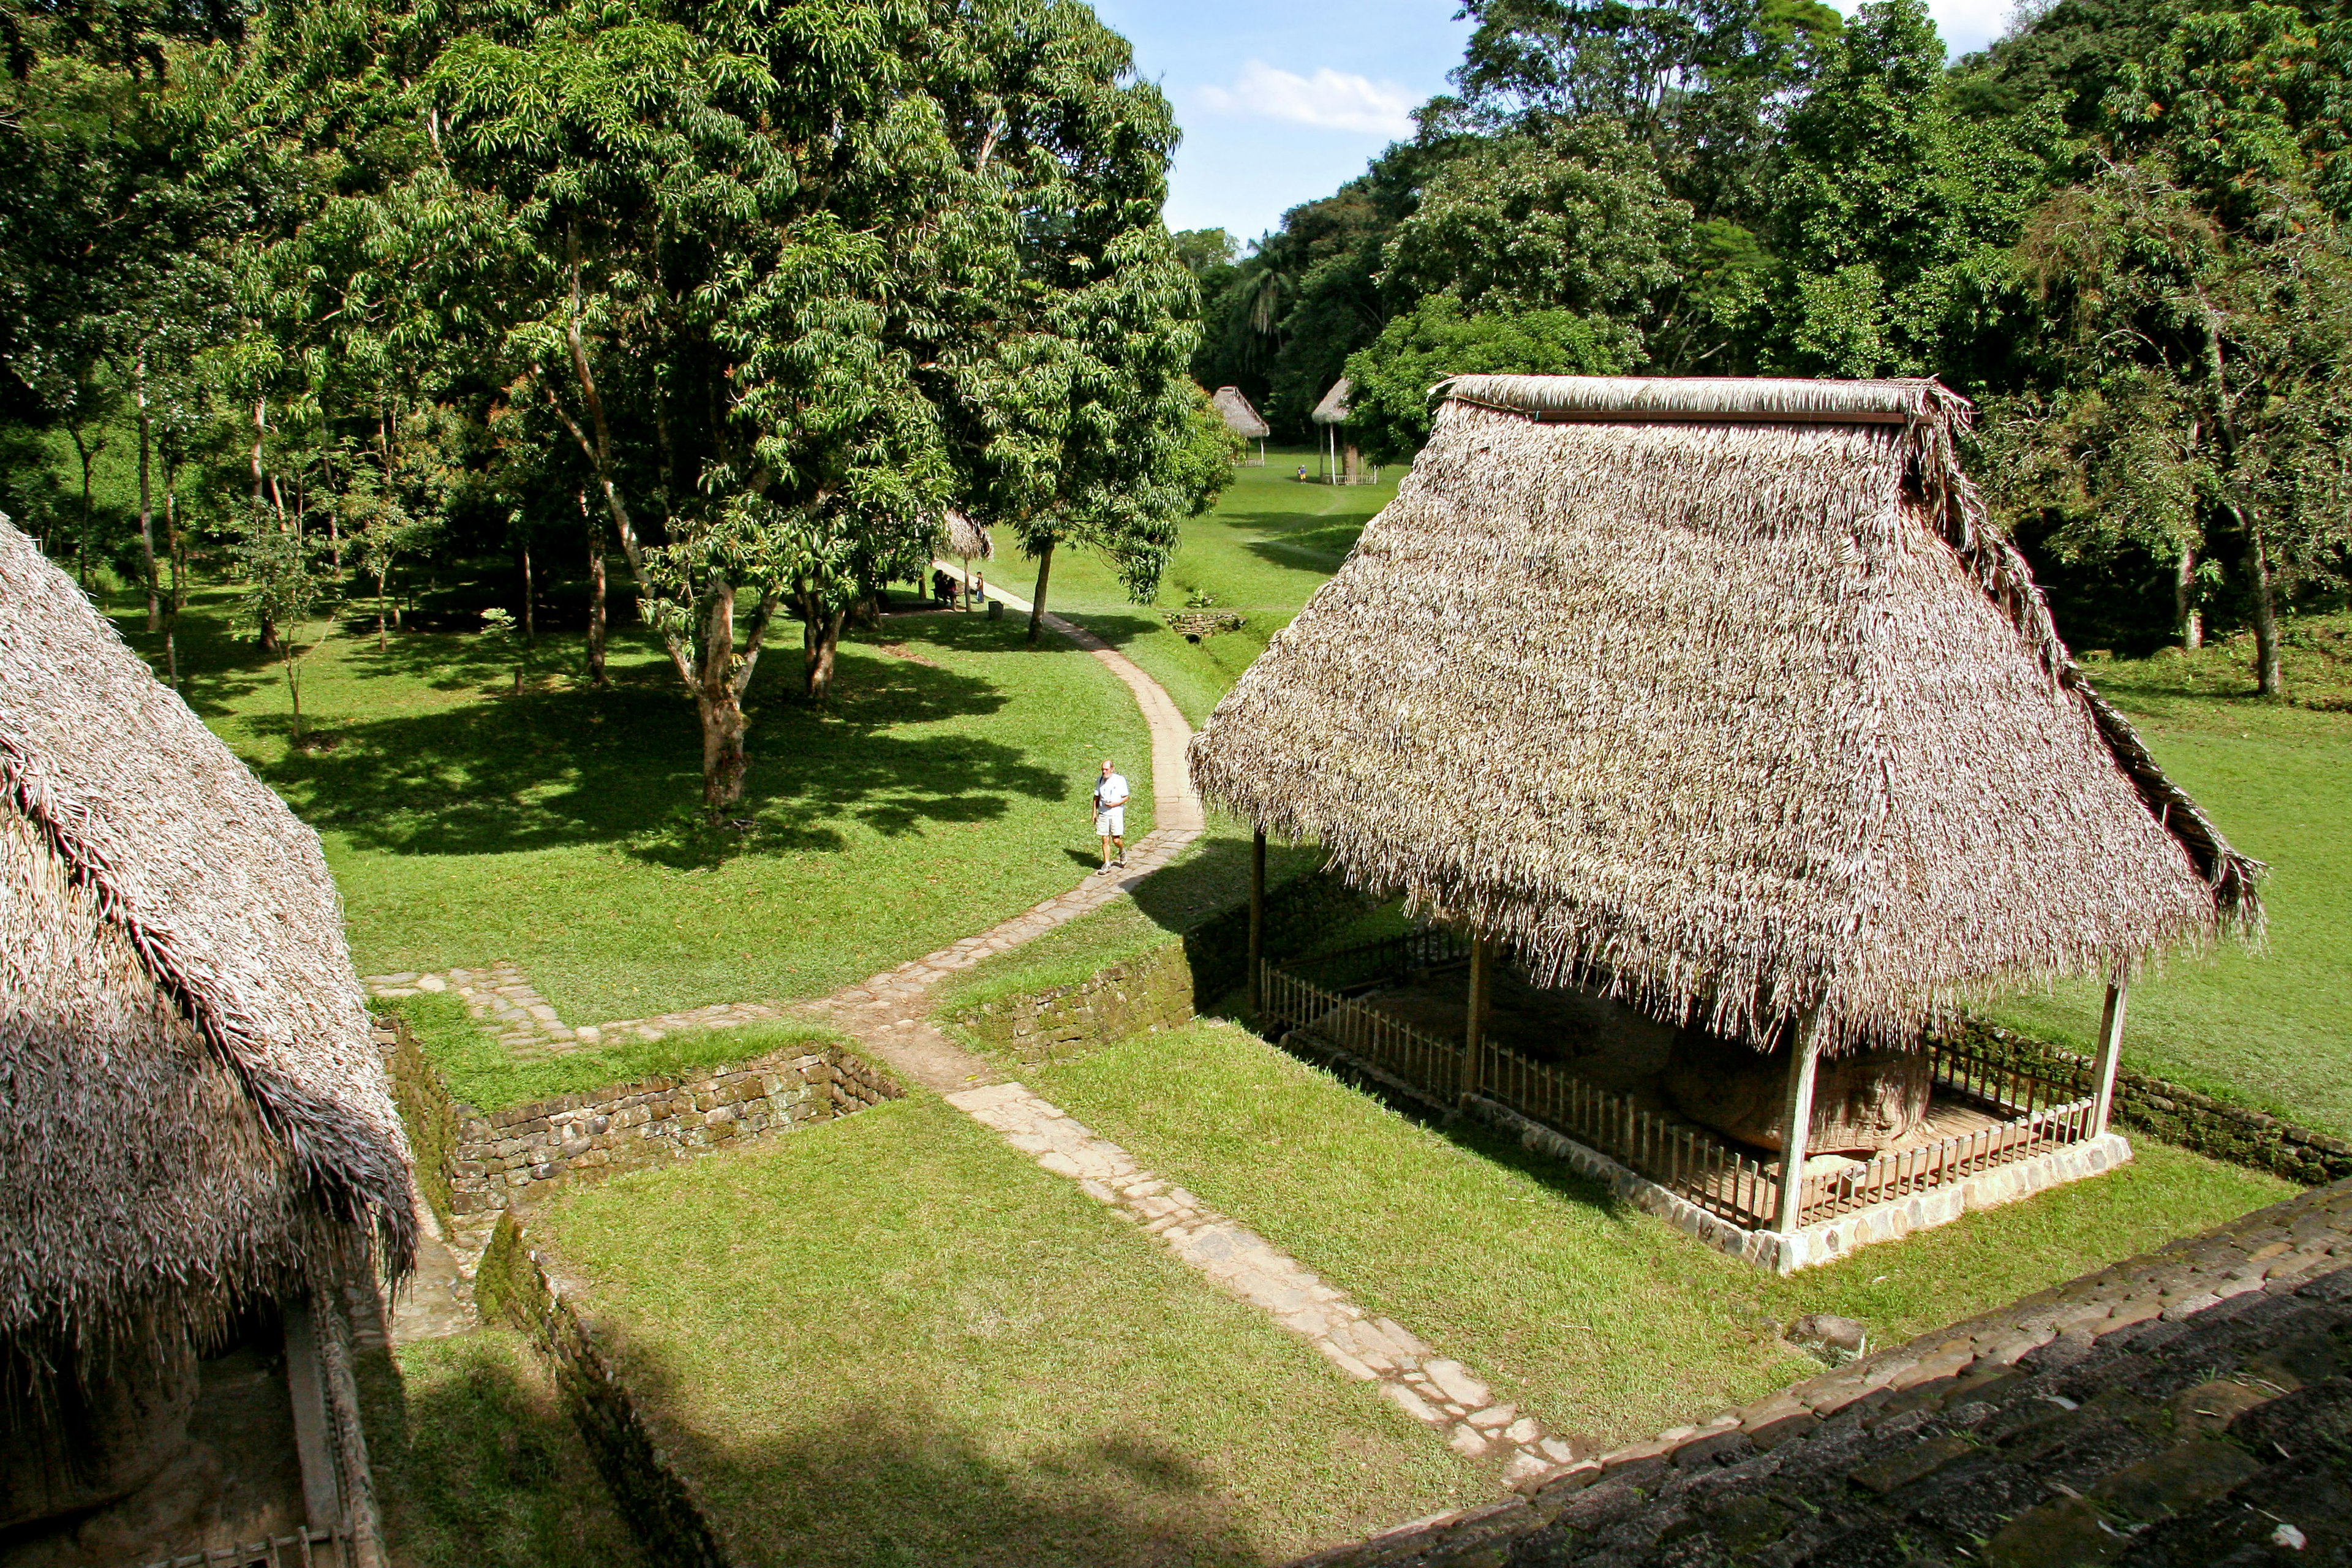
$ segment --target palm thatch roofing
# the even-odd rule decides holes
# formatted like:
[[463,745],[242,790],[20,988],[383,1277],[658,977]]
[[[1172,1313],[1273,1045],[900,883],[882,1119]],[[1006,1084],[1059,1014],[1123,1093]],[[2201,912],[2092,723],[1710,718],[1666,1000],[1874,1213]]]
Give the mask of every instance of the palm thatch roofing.
[[1846,383],[1465,375],[1445,384],[1433,435],[1394,501],[1367,527],[1353,554],[1225,697],[1193,742],[1190,765],[1200,792],[1279,836],[1319,838],[1348,878],[1437,919],[1466,922],[1515,947],[1539,984],[1591,984],[1666,1019],[1766,1045],[1798,1013],[1823,1009],[1832,1047],[1912,1041],[1955,1005],[1995,987],[2138,963],[2163,948],[2259,931],[2258,864],[2238,855],[2081,676],[2018,552],[1991,528],[1953,452],[1969,405],[1933,381]]
[[1264,439],[1270,434],[1270,427],[1246,396],[1236,385],[1221,386],[1213,395],[1212,403],[1233,433],[1246,439]]
[[344,941],[341,906],[315,835],[165,688],[26,535],[0,517],[0,1360],[25,1371],[78,1361],[173,1352],[215,1335],[247,1302],[294,1295],[345,1268],[407,1268],[415,1242],[408,1153]]
[[1328,426],[1346,423],[1350,416],[1353,391],[1351,381],[1343,375],[1334,383],[1310,413],[1310,419],[1317,424]]
[[949,508],[944,514],[944,537],[948,553],[966,560],[974,558],[993,559],[992,540],[987,531],[960,510]]

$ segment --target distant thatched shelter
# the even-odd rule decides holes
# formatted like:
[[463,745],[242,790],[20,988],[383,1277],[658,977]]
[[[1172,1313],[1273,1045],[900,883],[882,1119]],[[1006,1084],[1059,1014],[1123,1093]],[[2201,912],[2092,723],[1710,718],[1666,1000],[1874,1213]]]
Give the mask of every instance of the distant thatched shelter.
[[1822,1052],[1912,1044],[1965,998],[2065,974],[2120,978],[2157,950],[2259,928],[2255,873],[2080,676],[2020,554],[1991,528],[1953,452],[1968,405],[1932,381],[1853,383],[1465,375],[1446,384],[1433,435],[1395,500],[1367,528],[1350,558],[1225,697],[1192,743],[1192,774],[1202,794],[1281,837],[1319,839],[1349,879],[1516,952],[1537,984],[1585,985],[1663,1019],[1766,1047],[1797,1037],[1809,1104],[1811,1059]]
[[[28,538],[0,518],[0,1403],[8,1406],[0,1498],[18,1511],[1,1527],[135,1486],[78,1420],[130,1420],[152,1431],[186,1405],[173,1385],[249,1311],[301,1300],[343,1279],[406,1270],[415,1240],[406,1146],[344,942],[341,902],[315,836],[163,685]],[[26,1433],[58,1421],[71,1463],[28,1481]]]
[[993,550],[991,535],[961,510],[950,509],[945,513],[945,542],[947,552],[967,563],[972,559],[992,559]]
[[1342,442],[1339,432],[1351,417],[1353,389],[1350,378],[1339,376],[1310,412],[1310,420],[1323,430],[1322,457],[1328,464],[1327,476],[1332,483],[1365,483],[1359,448],[1351,442]]
[[1213,395],[1212,402],[1230,431],[1246,440],[1257,442],[1257,455],[1255,466],[1264,466],[1265,460],[1265,443],[1271,428],[1238,386],[1229,384],[1221,387]]

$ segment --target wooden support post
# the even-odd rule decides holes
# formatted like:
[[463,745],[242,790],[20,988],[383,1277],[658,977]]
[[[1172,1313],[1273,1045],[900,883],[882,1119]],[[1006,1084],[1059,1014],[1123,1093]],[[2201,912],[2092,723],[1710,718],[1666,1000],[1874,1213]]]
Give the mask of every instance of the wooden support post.
[[1481,1058],[1487,1016],[1492,967],[1493,942],[1486,935],[1474,931],[1471,948],[1465,1032],[1465,1048],[1458,1094],[1463,1099],[1477,1092],[1481,1087]]
[[[287,1301],[282,1310],[285,1363],[307,1524],[313,1531],[335,1531],[344,1524],[344,1510],[334,1457],[335,1438],[328,1412],[312,1303],[306,1298]],[[331,1302],[323,1310],[337,1310]]]
[[1265,871],[1265,835],[1262,828],[1255,832],[1252,849],[1248,916],[1248,970],[1247,984],[1248,1007],[1255,1022],[1263,1009],[1264,914]]
[[1805,1163],[1823,1016],[1817,1007],[1801,1016],[1791,1033],[1790,1060],[1782,1116],[1783,1145],[1775,1228],[1783,1234],[1799,1229],[1803,1184],[1802,1169]]
[[2094,1069],[2094,1102],[2091,1120],[2091,1136],[2097,1137],[2107,1131],[2127,1001],[2127,980],[2123,966],[2118,963],[2106,992]]

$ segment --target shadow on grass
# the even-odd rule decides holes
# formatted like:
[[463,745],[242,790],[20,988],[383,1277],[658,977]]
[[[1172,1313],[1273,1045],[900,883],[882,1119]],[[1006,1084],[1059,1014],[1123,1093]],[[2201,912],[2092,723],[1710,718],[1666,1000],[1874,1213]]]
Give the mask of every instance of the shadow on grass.
[[[486,854],[612,843],[637,858],[676,867],[709,866],[747,852],[838,849],[844,839],[835,823],[848,817],[891,837],[929,822],[974,822],[1001,816],[1013,798],[1061,799],[1066,782],[1015,747],[957,735],[898,736],[892,729],[996,711],[1007,698],[988,679],[912,661],[858,659],[847,666],[831,710],[778,699],[779,681],[758,682],[750,701],[751,768],[737,828],[705,826],[696,810],[701,773],[698,725],[669,671],[655,665],[617,671],[611,689],[543,689],[437,711],[337,725],[331,752],[289,752],[264,773],[317,826],[343,832],[362,847],[399,854]],[[266,733],[285,720],[248,719]]]
[[372,1466],[395,1560],[410,1568],[600,1568],[644,1562],[543,1367],[518,1336],[500,1327],[406,1347],[398,1364],[381,1352],[361,1356],[357,1367]]
[[625,1377],[638,1409],[651,1413],[711,1522],[739,1561],[814,1568],[970,1564],[986,1568],[1153,1568],[1171,1563],[1256,1565],[1268,1561],[1201,1465],[1149,1431],[1113,1429],[1011,1454],[1001,1438],[916,1399],[888,1399],[826,1413],[803,1410],[805,1424],[775,1442],[730,1444],[695,1418],[702,1379],[674,1374],[647,1355],[628,1357]]

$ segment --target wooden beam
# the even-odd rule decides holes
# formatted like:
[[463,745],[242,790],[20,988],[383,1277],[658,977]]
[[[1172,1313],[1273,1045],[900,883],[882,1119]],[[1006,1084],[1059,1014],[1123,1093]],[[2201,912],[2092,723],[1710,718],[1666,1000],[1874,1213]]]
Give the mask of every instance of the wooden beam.
[[1487,1017],[1493,959],[1493,943],[1489,938],[1474,931],[1471,949],[1465,1033],[1465,1049],[1458,1095],[1465,1098],[1481,1089],[1481,1057]]
[[1247,984],[1248,1007],[1254,1022],[1263,1008],[1264,919],[1266,839],[1262,828],[1255,833],[1252,846],[1248,917],[1248,968]]
[[1775,1229],[1785,1234],[1798,1230],[1803,1187],[1802,1169],[1806,1157],[1823,1016],[1818,1007],[1801,1016],[1791,1032],[1790,1059],[1781,1120],[1783,1143]]
[[307,1523],[310,1530],[333,1531],[344,1526],[344,1512],[319,1354],[313,1308],[307,1297],[286,1301],[282,1308],[285,1364]]
[[2104,1135],[2108,1126],[2125,1022],[2128,983],[2123,967],[2117,965],[2106,991],[2094,1068],[2094,1103],[2091,1122],[2091,1136]]

